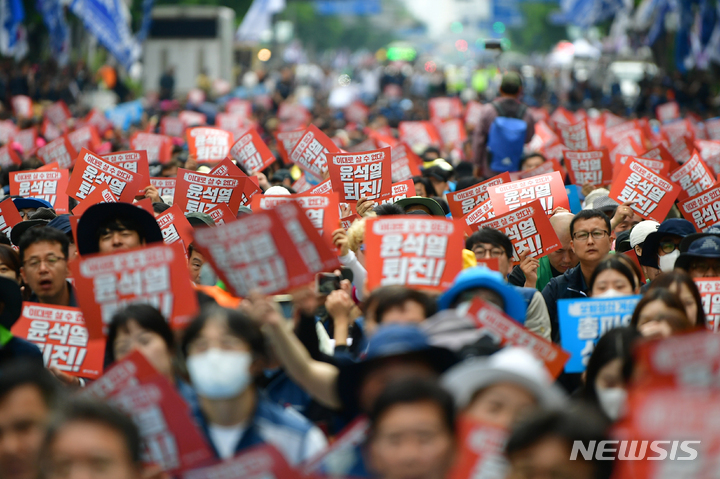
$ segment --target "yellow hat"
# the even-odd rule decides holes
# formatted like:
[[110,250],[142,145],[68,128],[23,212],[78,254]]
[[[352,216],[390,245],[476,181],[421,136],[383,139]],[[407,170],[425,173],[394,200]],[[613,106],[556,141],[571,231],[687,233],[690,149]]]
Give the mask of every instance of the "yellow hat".
[[462,250],[463,265],[462,269],[465,269],[477,266],[476,256],[474,252],[466,249]]

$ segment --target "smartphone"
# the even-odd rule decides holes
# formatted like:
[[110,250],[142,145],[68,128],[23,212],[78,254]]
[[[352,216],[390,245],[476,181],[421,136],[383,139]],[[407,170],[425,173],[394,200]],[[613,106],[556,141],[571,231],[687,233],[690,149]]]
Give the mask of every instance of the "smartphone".
[[327,295],[336,290],[340,289],[340,285],[341,277],[332,273],[318,273],[316,276],[316,290],[318,294],[323,295]]
[[283,295],[276,295],[272,296],[272,300],[279,305],[283,315],[287,319],[293,319],[293,310],[292,295],[285,294]]

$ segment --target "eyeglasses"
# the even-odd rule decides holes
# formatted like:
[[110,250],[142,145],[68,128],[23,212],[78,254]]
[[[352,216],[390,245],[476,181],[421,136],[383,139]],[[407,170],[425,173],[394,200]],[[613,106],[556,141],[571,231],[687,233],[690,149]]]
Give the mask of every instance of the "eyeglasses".
[[487,253],[489,252],[491,258],[498,258],[504,255],[505,251],[500,248],[496,248],[486,249],[482,247],[477,247],[472,250],[476,256],[482,257],[486,257]]
[[676,249],[677,249],[678,245],[671,241],[664,241],[666,242],[661,242],[659,245],[659,251],[661,251],[666,254],[670,254],[671,253]]
[[604,230],[595,230],[591,232],[582,231],[574,234],[574,240],[583,242],[587,241],[591,234],[594,240],[598,240],[602,239],[610,233]]
[[43,260],[38,258],[33,258],[29,260],[24,262],[24,266],[29,269],[38,269],[44,261],[50,268],[54,268],[58,262],[66,260],[67,258],[50,255]]
[[711,269],[716,273],[720,273],[720,265],[715,262],[711,262],[703,261],[705,262],[697,261],[692,261],[689,266],[689,270],[693,270],[698,273],[703,274],[707,273]]

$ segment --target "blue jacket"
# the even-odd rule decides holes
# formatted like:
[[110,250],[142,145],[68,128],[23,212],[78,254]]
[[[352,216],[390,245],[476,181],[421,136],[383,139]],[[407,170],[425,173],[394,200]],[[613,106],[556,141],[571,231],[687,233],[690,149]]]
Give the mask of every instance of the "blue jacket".
[[561,299],[583,298],[588,296],[587,292],[588,287],[584,279],[580,264],[559,276],[552,278],[542,291],[549,314],[551,326],[551,337],[553,342],[560,344],[560,336],[557,305],[557,301]]

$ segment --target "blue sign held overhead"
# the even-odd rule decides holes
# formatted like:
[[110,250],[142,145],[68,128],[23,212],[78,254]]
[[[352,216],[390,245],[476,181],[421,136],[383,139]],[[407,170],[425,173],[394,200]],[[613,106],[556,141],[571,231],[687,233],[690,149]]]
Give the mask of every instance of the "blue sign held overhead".
[[371,15],[380,14],[382,10],[380,0],[314,0],[315,11],[319,15]]
[[579,197],[579,187],[576,185],[566,185],[565,187],[568,198],[570,208],[572,213],[576,214],[580,212],[582,208],[581,203]]
[[129,102],[122,103],[113,108],[106,110],[105,115],[115,126],[120,128],[124,131],[127,131],[132,124],[139,123],[142,119],[142,115],[144,110],[141,99]]
[[590,357],[598,340],[608,331],[618,327],[629,326],[634,309],[642,296],[637,295],[607,299],[597,299],[589,298],[558,300],[558,313],[562,348],[572,354],[565,366],[565,373],[579,373],[585,370]]

